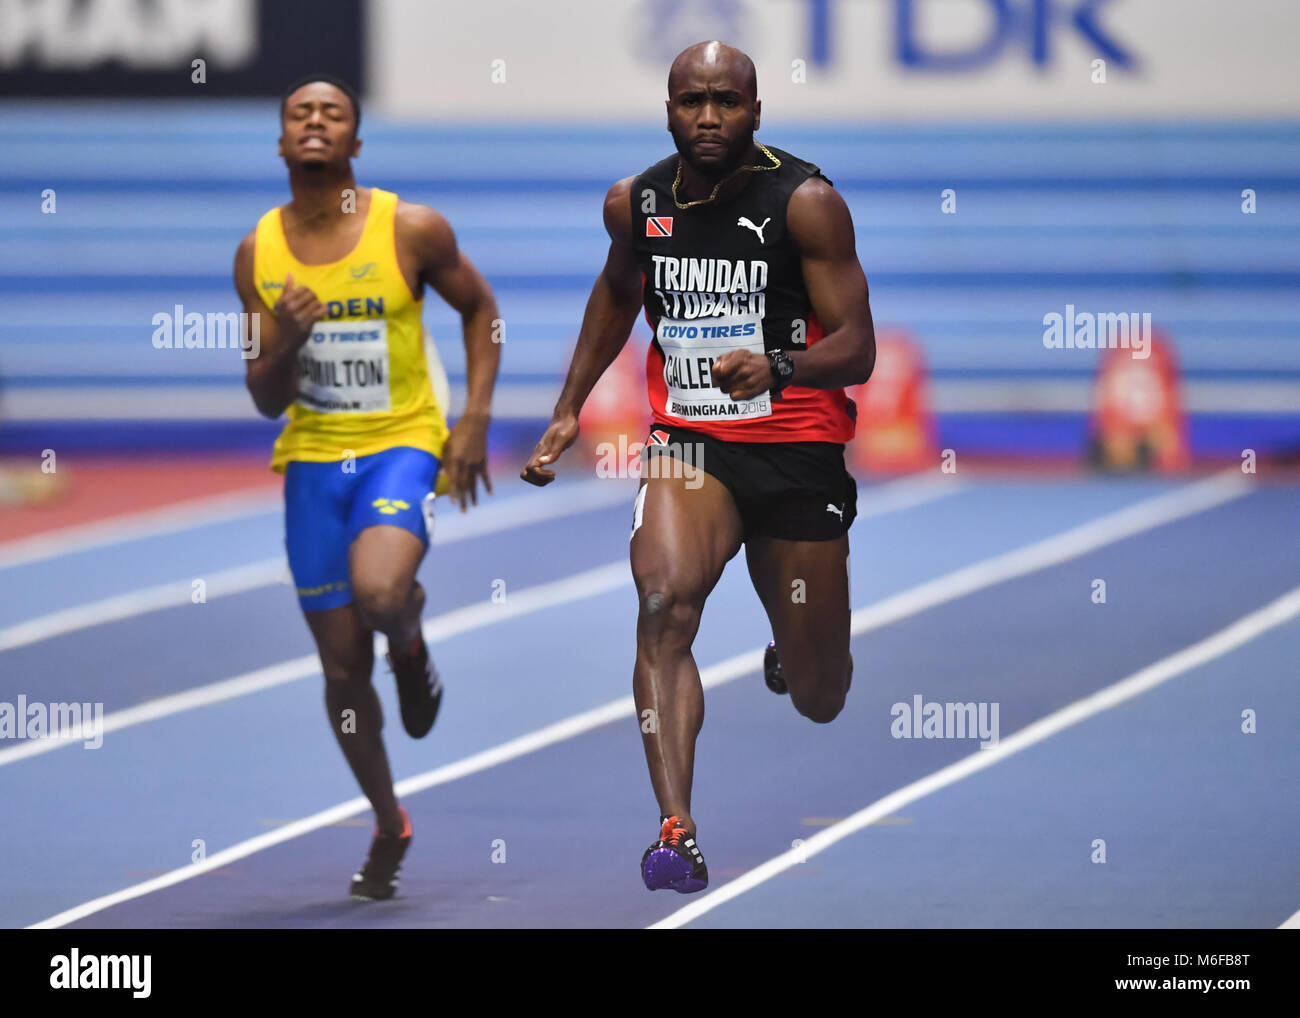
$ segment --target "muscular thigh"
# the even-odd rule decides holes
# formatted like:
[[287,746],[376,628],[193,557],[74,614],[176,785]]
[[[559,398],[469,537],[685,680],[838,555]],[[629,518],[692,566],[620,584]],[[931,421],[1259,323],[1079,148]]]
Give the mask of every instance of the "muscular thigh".
[[792,541],[763,536],[751,536],[746,543],[747,564],[756,590],[767,612],[783,662],[795,664],[797,658],[837,668],[840,663],[847,665],[850,616],[847,560],[848,552],[847,534],[825,541]]
[[353,590],[363,597],[377,592],[396,591],[400,594],[409,589],[429,544],[432,508],[426,503],[434,486],[439,465],[436,458],[424,451],[406,447],[397,447],[359,460],[357,485],[350,509],[347,527],[349,573]]
[[425,544],[407,530],[391,526],[379,525],[369,527],[360,532],[352,543],[349,552],[349,570],[352,588],[359,597],[366,598],[378,591],[392,590],[402,592],[410,589],[426,550]]
[[632,572],[642,598],[661,587],[674,595],[702,599],[714,587],[726,563],[737,553],[744,535],[740,516],[730,492],[718,479],[700,470],[689,476],[670,476],[671,471],[661,471],[659,476],[646,477],[637,495],[630,548]]

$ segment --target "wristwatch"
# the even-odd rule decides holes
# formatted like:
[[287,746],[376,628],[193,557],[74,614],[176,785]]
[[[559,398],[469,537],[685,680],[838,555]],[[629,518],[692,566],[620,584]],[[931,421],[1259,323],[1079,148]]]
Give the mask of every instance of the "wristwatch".
[[783,351],[779,350],[765,351],[770,364],[774,384],[771,391],[775,396],[782,392],[791,382],[794,371],[794,361]]

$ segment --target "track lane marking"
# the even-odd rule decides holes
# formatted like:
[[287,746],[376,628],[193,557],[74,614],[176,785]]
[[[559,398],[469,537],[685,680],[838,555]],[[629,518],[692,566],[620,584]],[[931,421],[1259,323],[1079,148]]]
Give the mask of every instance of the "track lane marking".
[[[983,570],[987,586],[1061,562],[1138,533],[1195,514],[1239,498],[1253,489],[1250,481],[1234,469],[1129,506],[1040,541],[959,570],[853,612],[850,630],[854,636],[972,592],[972,570]],[[65,910],[28,928],[57,928],[113,906],[174,885],[292,839],[331,825],[370,808],[364,797],[358,797],[217,852],[199,862]],[[395,783],[397,795],[406,796],[474,774],[636,714],[633,697],[625,696],[454,762]],[[701,679],[706,690],[761,670],[763,648],[739,654],[702,670]],[[806,845],[836,829],[831,828],[809,838]],[[601,569],[629,568],[619,561]],[[505,605],[489,608],[499,612]]]
[[649,929],[675,929],[736,898],[864,828],[933,793],[958,782],[1056,734],[1223,655],[1300,615],[1300,586],[1206,638],[1137,671],[1126,678],[1040,718],[988,748],[979,750],[866,806],[844,820],[804,840],[799,848],[782,853],[652,924]]

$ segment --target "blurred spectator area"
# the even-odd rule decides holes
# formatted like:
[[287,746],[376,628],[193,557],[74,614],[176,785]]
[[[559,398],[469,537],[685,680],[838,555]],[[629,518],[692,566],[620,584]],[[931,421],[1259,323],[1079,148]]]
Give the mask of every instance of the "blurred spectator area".
[[[1194,453],[1215,456],[1300,447],[1300,126],[1276,123],[1162,125],[802,126],[765,120],[759,139],[820,164],[851,206],[877,324],[906,328],[920,343],[929,365],[942,445],[998,454],[1063,455],[1081,450],[1096,352],[1045,349],[1043,316],[1055,311],[1146,312],[1173,341],[1183,369]],[[238,311],[230,278],[234,249],[264,211],[288,199],[286,173],[276,154],[277,106],[266,100],[212,100],[165,105],[11,102],[0,115],[7,156],[0,164],[0,377],[0,453],[46,448],[137,450],[266,448],[278,425],[258,418],[242,384],[243,364],[234,350],[157,350],[151,343],[155,313]],[[668,134],[642,126],[399,127],[367,112],[357,179],[436,206],[448,216],[463,248],[493,283],[507,328],[497,404],[498,435],[528,436],[551,411],[589,291],[607,250],[600,205],[608,185],[670,153]],[[463,391],[465,361],[456,317],[431,294],[424,312],[456,392]],[[940,211],[944,188],[955,191],[956,214]],[[1243,191],[1256,192],[1257,212],[1243,214]],[[57,211],[41,212],[50,191]],[[642,321],[633,342],[649,341]]]

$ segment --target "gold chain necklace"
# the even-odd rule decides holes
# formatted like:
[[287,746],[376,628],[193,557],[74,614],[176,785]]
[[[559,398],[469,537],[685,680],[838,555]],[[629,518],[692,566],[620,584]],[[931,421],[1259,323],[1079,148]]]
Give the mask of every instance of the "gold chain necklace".
[[780,168],[781,164],[780,160],[760,142],[755,141],[756,146],[773,162],[772,166],[749,165],[740,167],[718,183],[708,198],[684,203],[680,202],[678,198],[678,188],[681,182],[682,174],[680,156],[678,162],[676,177],[672,186],[672,196],[677,209],[686,209],[714,201],[722,187],[739,173],[744,172],[757,172],[774,170]]

